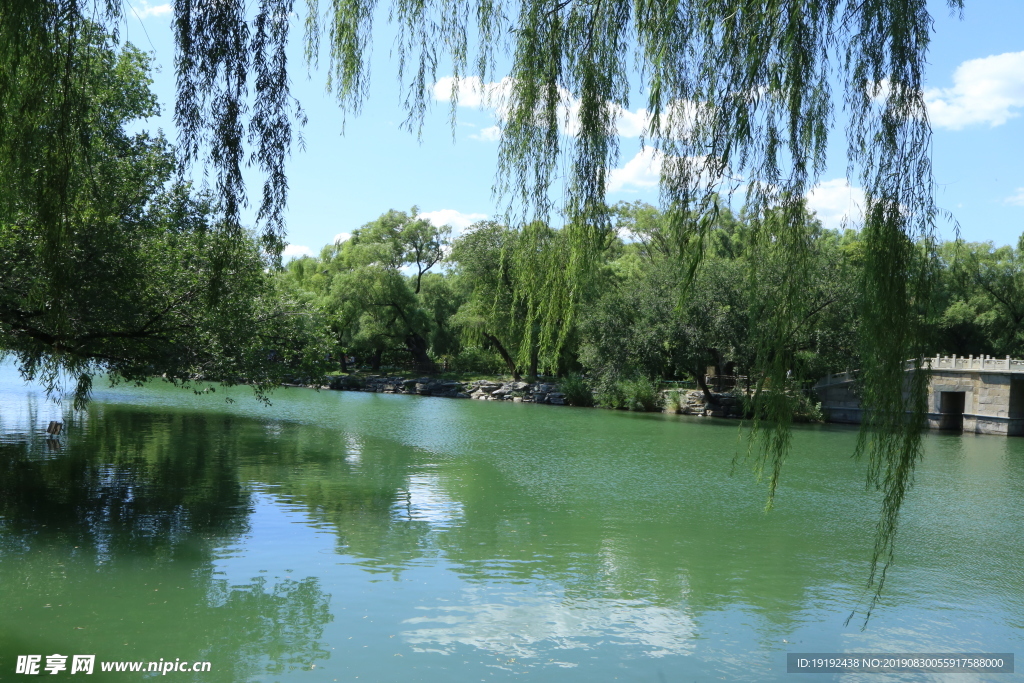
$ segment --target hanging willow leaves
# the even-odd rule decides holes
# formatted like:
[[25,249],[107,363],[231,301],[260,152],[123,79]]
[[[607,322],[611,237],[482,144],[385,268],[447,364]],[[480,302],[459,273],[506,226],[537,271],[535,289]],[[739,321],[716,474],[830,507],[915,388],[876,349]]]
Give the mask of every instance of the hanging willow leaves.
[[[925,374],[917,371],[904,393],[907,358],[919,369],[923,350],[918,316],[929,295],[932,253],[927,247],[935,217],[928,123],[921,83],[932,23],[925,0],[395,0],[386,8],[371,0],[307,0],[303,19],[294,0],[175,0],[179,145],[186,161],[206,160],[229,219],[236,221],[246,200],[241,168],[253,163],[266,175],[259,212],[265,244],[280,248],[287,188],[284,166],[301,111],[289,92],[286,45],[293,22],[304,24],[307,59],[316,62],[325,39],[330,85],[344,110],[357,113],[368,92],[368,61],[374,19],[385,12],[398,27],[397,52],[410,127],[421,125],[438,75],[453,74],[452,117],[460,88],[475,81],[497,105],[503,130],[496,187],[522,225],[563,212],[566,250],[557,277],[538,278],[517,300],[529,308],[549,354],[563,339],[610,229],[604,201],[608,172],[618,162],[616,120],[633,92],[643,91],[650,120],[646,138],[662,162],[662,195],[685,273],[695,273],[711,228],[718,194],[741,190],[754,227],[750,242],[798,274],[807,257],[802,199],[826,167],[826,141],[839,105],[847,118],[848,176],[865,191],[862,377],[866,420],[860,450],[869,453],[869,479],[883,491],[884,505],[873,561],[872,583],[880,591],[892,556],[899,509],[919,457]],[[38,60],[34,93],[65,77],[69,45],[87,15],[115,24],[123,5],[112,0],[9,0],[0,12],[0,60]],[[787,448],[790,404],[781,393],[790,364],[778,345],[803,313],[800,278],[792,278],[762,325],[762,343],[753,372],[761,378],[755,432],[762,437],[758,459],[773,496]],[[37,183],[20,167],[9,114],[0,132],[8,173],[46,194],[40,201],[50,229],[46,249],[59,249],[70,160],[89,147],[74,125],[90,104],[66,98],[57,103],[55,158]],[[506,78],[496,79],[496,66],[507,59],[511,65]],[[946,0],[957,11],[963,0]]]

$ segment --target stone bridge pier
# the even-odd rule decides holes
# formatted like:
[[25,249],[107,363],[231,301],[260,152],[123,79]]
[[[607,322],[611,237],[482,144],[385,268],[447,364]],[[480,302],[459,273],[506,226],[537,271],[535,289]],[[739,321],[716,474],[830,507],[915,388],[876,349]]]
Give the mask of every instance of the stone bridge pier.
[[[970,433],[1024,436],[1024,360],[1008,358],[998,359],[984,356],[954,357],[937,356],[926,360],[926,370],[929,374],[928,407],[928,426],[933,429]],[[826,376],[815,385],[814,389],[830,422],[861,423],[862,413],[855,372]],[[912,362],[908,362],[907,373],[915,372]]]

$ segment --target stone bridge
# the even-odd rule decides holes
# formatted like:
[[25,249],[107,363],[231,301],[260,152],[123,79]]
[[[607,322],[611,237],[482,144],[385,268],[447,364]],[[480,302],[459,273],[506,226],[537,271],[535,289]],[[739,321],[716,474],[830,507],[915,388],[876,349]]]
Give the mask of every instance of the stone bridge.
[[[953,357],[936,356],[925,360],[926,370],[929,374],[928,423],[930,428],[971,433],[1024,436],[1024,360],[983,356]],[[831,422],[861,423],[862,411],[855,372],[824,377],[815,385],[814,390]],[[908,372],[914,372],[913,361],[907,363]]]

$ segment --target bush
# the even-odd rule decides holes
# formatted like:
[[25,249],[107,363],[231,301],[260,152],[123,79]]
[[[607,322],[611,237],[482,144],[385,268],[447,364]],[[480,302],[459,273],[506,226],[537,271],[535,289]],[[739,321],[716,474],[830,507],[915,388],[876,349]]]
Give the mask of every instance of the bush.
[[626,407],[632,411],[650,412],[662,410],[661,397],[655,384],[649,378],[638,378],[624,383],[624,392],[626,396]]
[[598,404],[607,408],[649,412],[661,410],[661,397],[654,383],[649,378],[639,378],[613,381],[604,383],[598,389],[597,398]]
[[676,390],[665,391],[665,408],[671,413],[679,413],[684,405],[682,390]]
[[821,423],[825,422],[825,417],[821,402],[820,403],[802,394],[798,396],[796,405],[794,409],[794,421],[799,422],[808,422]]
[[462,373],[478,373],[488,375],[494,375],[507,372],[507,368],[498,354],[493,351],[486,350],[478,346],[463,348],[457,355],[450,357],[449,370]]
[[560,388],[565,397],[566,404],[573,406],[590,407],[594,406],[594,397],[588,382],[580,375],[574,374],[568,376],[560,382]]
[[613,409],[626,409],[626,400],[620,383],[616,381],[606,381],[600,383],[597,389],[595,398],[597,404],[601,407]]

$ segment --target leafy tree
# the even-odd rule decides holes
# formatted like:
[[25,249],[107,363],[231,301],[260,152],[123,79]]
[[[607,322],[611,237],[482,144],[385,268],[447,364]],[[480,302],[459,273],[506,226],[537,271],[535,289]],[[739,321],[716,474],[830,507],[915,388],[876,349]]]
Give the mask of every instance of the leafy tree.
[[541,353],[553,333],[569,340],[574,328],[569,320],[564,321],[558,330],[545,329],[543,317],[545,309],[537,294],[536,281],[551,282],[552,296],[565,295],[556,283],[564,274],[564,259],[567,255],[566,234],[537,221],[515,230],[495,221],[483,221],[476,224],[455,242],[449,261],[455,265],[455,275],[467,299],[453,318],[468,343],[484,343],[498,352],[510,374],[518,381],[525,375],[537,377],[541,361],[556,371],[566,362],[565,355],[572,355],[572,344],[564,345],[565,354],[558,353],[557,347],[547,344],[548,353],[542,358]]
[[427,273],[423,276],[420,297],[421,305],[431,322],[429,344],[433,358],[451,358],[459,355],[462,349],[461,339],[451,320],[464,301],[464,295],[453,282],[453,278],[437,273]]
[[450,227],[437,228],[426,219],[418,217],[418,209],[414,206],[410,214],[391,210],[354,232],[351,238],[342,243],[342,256],[345,263],[351,267],[374,266],[395,273],[408,266],[414,271],[412,276],[413,294],[419,294],[423,275],[443,259],[443,251],[451,231]]
[[977,354],[1011,355],[1018,356],[1024,353],[1024,236],[1015,248],[1010,246],[996,247],[991,243],[950,242],[941,246],[940,253],[946,266],[941,273],[942,282],[943,308],[936,322],[937,351],[962,355]]
[[[429,354],[430,318],[420,305],[419,296],[423,274],[441,260],[450,228],[437,228],[418,216],[414,206],[411,214],[392,210],[353,232],[352,237],[341,245],[339,260],[346,269],[334,277],[331,295],[334,300],[351,302],[359,313],[359,331],[355,338],[358,344],[370,349],[375,368],[390,341],[400,341],[413,362],[422,367],[430,367],[432,363]],[[415,270],[410,277],[401,271],[406,265]]]
[[517,232],[496,221],[483,221],[475,224],[454,243],[449,260],[455,267],[455,276],[466,299],[452,318],[452,322],[462,332],[465,343],[489,346],[499,354],[509,374],[518,382],[523,376],[518,363],[519,346],[524,336],[524,318],[522,308],[516,306],[515,276],[506,257],[518,236]]
[[433,367],[430,351],[435,344],[435,353],[449,353],[454,339],[445,327],[453,306],[448,297],[450,290],[428,271],[442,260],[450,227],[438,228],[418,216],[415,206],[410,213],[391,210],[356,230],[347,241],[324,247],[319,258],[305,258],[292,261],[281,275],[286,287],[315,308],[331,329],[342,355],[353,352],[368,360],[375,371],[386,360],[400,362],[407,358],[421,368]]
[[[771,245],[749,244],[750,220],[720,208],[717,225],[708,232],[709,251],[687,282],[666,227],[667,217],[652,207],[637,204],[617,207],[619,222],[636,241],[625,246],[626,253],[611,263],[611,275],[597,299],[585,308],[582,326],[581,360],[607,383],[638,377],[690,377],[699,383],[709,401],[716,401],[703,379],[708,365],[733,372],[739,367],[759,387],[771,376],[758,368],[777,362],[796,378],[816,377],[849,361],[857,346],[857,272],[840,250],[838,235],[823,230],[810,216],[804,215],[808,254],[796,273]],[[800,309],[781,312],[774,308],[787,298],[778,294],[780,289],[796,286],[802,290]],[[766,340],[761,337],[776,334],[782,314],[792,322],[785,335]],[[771,348],[772,358],[757,358],[763,348]]]
[[[5,188],[0,199],[0,348],[14,354],[25,376],[42,378],[53,391],[61,369],[76,377],[75,399],[78,406],[87,398],[93,374],[103,370],[115,380],[141,381],[154,375],[185,384],[196,379],[253,383],[260,394],[289,374],[317,375],[320,340],[314,328],[298,322],[276,297],[255,240],[227,229],[210,198],[195,194],[188,185],[172,183],[173,154],[162,137],[125,132],[127,124],[156,113],[156,102],[148,87],[148,57],[129,45],[116,51],[99,29],[91,28],[79,38],[74,86],[92,102],[89,152],[76,159],[71,172],[78,185],[63,197],[65,208],[54,225],[46,178]],[[21,159],[3,158],[3,164],[30,164],[43,176],[53,170],[49,160],[66,152],[54,139],[53,145],[24,149]],[[18,93],[5,93],[10,107]],[[59,121],[35,121],[41,125],[59,125]]]

